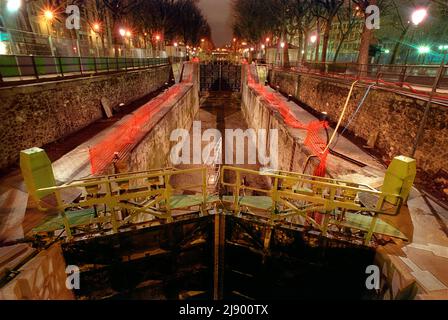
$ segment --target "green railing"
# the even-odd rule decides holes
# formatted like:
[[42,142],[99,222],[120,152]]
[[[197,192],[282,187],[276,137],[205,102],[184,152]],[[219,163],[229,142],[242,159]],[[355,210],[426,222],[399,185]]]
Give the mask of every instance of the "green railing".
[[165,65],[170,63],[169,58],[149,58],[105,57],[75,57],[41,56],[9,55],[0,55],[0,85],[3,86],[19,82],[31,82],[38,81],[42,79],[48,80],[71,77],[89,76],[102,73],[122,72],[123,71],[150,68],[156,66]]

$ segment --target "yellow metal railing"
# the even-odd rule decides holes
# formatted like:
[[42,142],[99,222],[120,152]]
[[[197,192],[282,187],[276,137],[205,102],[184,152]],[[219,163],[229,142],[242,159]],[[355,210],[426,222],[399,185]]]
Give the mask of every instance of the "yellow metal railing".
[[[216,185],[208,185],[207,167],[183,170],[172,168],[88,178],[74,181],[58,186],[39,188],[30,191],[36,198],[42,210],[54,209],[62,220],[67,238],[72,239],[74,230],[81,228],[95,230],[110,230],[114,233],[129,225],[160,219],[169,223],[173,221],[173,214],[200,213],[205,216],[213,207],[222,206],[226,212],[232,212],[237,215],[244,213],[252,213],[251,210],[263,210],[271,223],[296,218],[327,236],[330,226],[341,228],[348,226],[346,215],[360,215],[370,217],[369,225],[364,228],[352,224],[348,227],[365,231],[365,245],[369,244],[375,231],[379,217],[383,215],[394,216],[398,215],[415,178],[414,162],[407,158],[396,158],[391,166],[396,174],[392,175],[388,169],[382,190],[394,190],[398,193],[385,192],[374,189],[367,185],[335,179],[312,176],[284,171],[266,172],[227,166],[222,166],[219,178],[220,185],[227,191],[228,196],[222,197],[213,194]],[[93,216],[73,221],[73,213],[86,208],[95,210]],[[79,192],[79,197],[73,202],[63,202],[63,194],[69,192]],[[57,205],[52,208],[45,208],[45,199],[53,193]],[[266,183],[255,186],[247,185],[249,176],[259,182],[262,176]],[[253,202],[248,202],[246,193],[254,193]],[[370,199],[367,204],[361,201],[361,195]],[[28,174],[28,182],[34,179],[31,170]],[[262,207],[257,202],[264,201]],[[38,198],[41,194],[44,199]]]
[[[193,201],[185,202],[185,207],[180,203],[174,210],[185,210],[191,207],[200,207],[200,211],[205,214],[208,202],[207,179],[207,168],[185,170],[165,169],[106,176],[77,180],[58,186],[40,189],[37,191],[49,194],[54,194],[57,202],[57,207],[53,208],[62,216],[68,239],[72,237],[71,229],[75,226],[70,223],[68,215],[72,209],[89,208],[103,208],[99,217],[89,220],[88,225],[110,223],[114,232],[118,232],[119,228],[129,223],[139,214],[146,214],[172,222],[172,210],[171,201],[174,195],[188,191],[195,194]],[[171,185],[172,178],[191,174],[200,176],[200,183],[188,185],[176,186]],[[81,196],[77,201],[69,203],[63,202],[61,194],[70,190],[79,190]],[[125,210],[128,215],[120,220],[117,216]]]
[[[317,177],[302,174],[279,171],[271,173],[263,173],[248,169],[223,166],[221,176],[221,185],[230,188],[233,195],[233,212],[238,215],[241,211],[240,196],[243,191],[250,191],[265,194],[272,199],[272,206],[270,210],[270,218],[272,222],[281,220],[285,220],[294,216],[300,216],[309,224],[320,231],[326,237],[329,225],[342,225],[344,214],[352,212],[359,214],[372,214],[373,218],[365,238],[365,244],[369,243],[373,234],[379,215],[399,215],[404,198],[398,194],[385,193],[374,189],[369,186],[341,180]],[[263,175],[270,181],[271,188],[264,189],[243,185],[242,181],[250,176],[257,177]],[[377,198],[376,207],[366,207],[357,199],[360,193],[368,194]],[[314,212],[323,215],[323,222],[320,223],[311,217]],[[385,199],[395,199],[396,205],[389,204]],[[234,178],[232,182],[227,180],[229,176]],[[339,220],[330,220],[331,215]]]

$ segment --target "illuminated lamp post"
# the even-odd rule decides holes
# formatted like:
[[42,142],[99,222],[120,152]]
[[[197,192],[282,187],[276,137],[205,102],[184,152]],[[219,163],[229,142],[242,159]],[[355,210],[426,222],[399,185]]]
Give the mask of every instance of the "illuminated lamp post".
[[410,39],[411,46],[408,50],[406,56],[404,64],[407,65],[408,61],[412,48],[412,44],[415,38],[416,30],[417,32],[417,27],[427,18],[428,14],[428,12],[426,8],[421,8],[414,10],[412,14],[411,15],[411,21],[414,26],[414,28],[411,37],[411,41]]
[[[14,14],[18,12],[22,5],[22,0],[7,0],[6,7],[6,12],[10,14]],[[5,28],[8,35],[8,40],[10,41],[10,45],[12,53],[14,54],[16,50],[15,46],[13,42],[13,38],[11,34],[8,29]],[[1,54],[6,54],[8,50],[6,45],[0,38],[0,43],[1,47],[0,52],[1,50]],[[1,12],[0,13],[0,23],[4,23],[4,19]]]
[[127,50],[126,45],[126,38],[125,40],[126,34],[126,30],[124,28],[120,28],[119,31],[120,36],[123,38],[124,44],[124,55],[126,59],[126,50],[127,52],[126,48]]
[[54,14],[52,10],[48,9],[47,8],[44,12],[44,18],[46,23],[47,31],[47,32],[49,36],[49,43],[51,52],[53,56],[55,55],[55,51],[53,45],[52,37],[49,25],[54,18]]
[[[92,24],[92,30],[96,35],[95,39],[95,43],[97,51],[97,55],[98,57],[100,56],[99,52],[98,35],[100,35],[102,39],[101,31],[101,27],[100,23],[96,22]],[[104,44],[102,41],[103,45],[103,53],[104,51]]]
[[174,43],[175,53],[175,58],[177,58],[178,54],[178,43],[176,42]]
[[156,43],[156,57],[159,58],[160,54],[160,46],[159,48],[160,44],[161,36],[157,34],[155,37]]

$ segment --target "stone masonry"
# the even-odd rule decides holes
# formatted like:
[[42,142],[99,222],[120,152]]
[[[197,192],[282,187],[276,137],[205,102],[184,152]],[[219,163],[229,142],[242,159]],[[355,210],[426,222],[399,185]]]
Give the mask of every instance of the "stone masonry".
[[103,117],[101,98],[108,98],[111,106],[115,107],[122,103],[127,103],[140,98],[160,88],[169,80],[170,72],[170,66],[162,66],[149,69],[95,77],[27,85],[11,88],[0,88],[0,111],[2,118],[0,125],[0,144],[2,151],[0,158],[0,170],[12,165],[17,165],[20,151],[32,147],[40,147],[74,133]]
[[[410,156],[424,112],[425,101],[415,98],[380,89],[372,89],[369,94],[362,108],[348,128],[350,132],[366,143],[372,141],[376,150],[381,153],[386,163],[398,155]],[[283,93],[292,95],[300,102],[318,112],[327,112],[330,120],[335,124],[338,120],[351,86],[334,79],[327,79],[300,74],[294,72],[274,71],[271,78],[271,84],[280,88]],[[448,108],[433,104],[430,113],[423,138],[418,148],[415,156],[419,169],[431,175],[436,174],[443,168],[448,167],[448,150],[446,146],[448,142]],[[342,127],[346,126],[349,118],[355,111],[366,91],[366,86],[356,86],[346,114],[342,123]]]

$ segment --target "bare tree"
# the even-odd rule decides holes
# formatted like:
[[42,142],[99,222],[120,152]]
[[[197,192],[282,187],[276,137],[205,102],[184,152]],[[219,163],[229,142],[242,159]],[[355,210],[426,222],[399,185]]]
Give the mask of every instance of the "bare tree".
[[[336,48],[334,57],[333,58],[333,62],[336,62],[343,44],[348,37],[352,32],[354,28],[359,21],[359,14],[360,16],[359,10],[354,9],[351,2],[348,2],[347,6],[343,6],[337,13],[337,19],[339,23],[339,39],[338,44]],[[347,24],[347,28],[343,28],[344,22]]]
[[324,22],[324,31],[322,48],[321,59],[322,62],[326,62],[327,56],[328,47],[329,39],[333,21],[342,5],[344,4],[344,0],[317,0],[314,9],[314,13],[319,20]]

